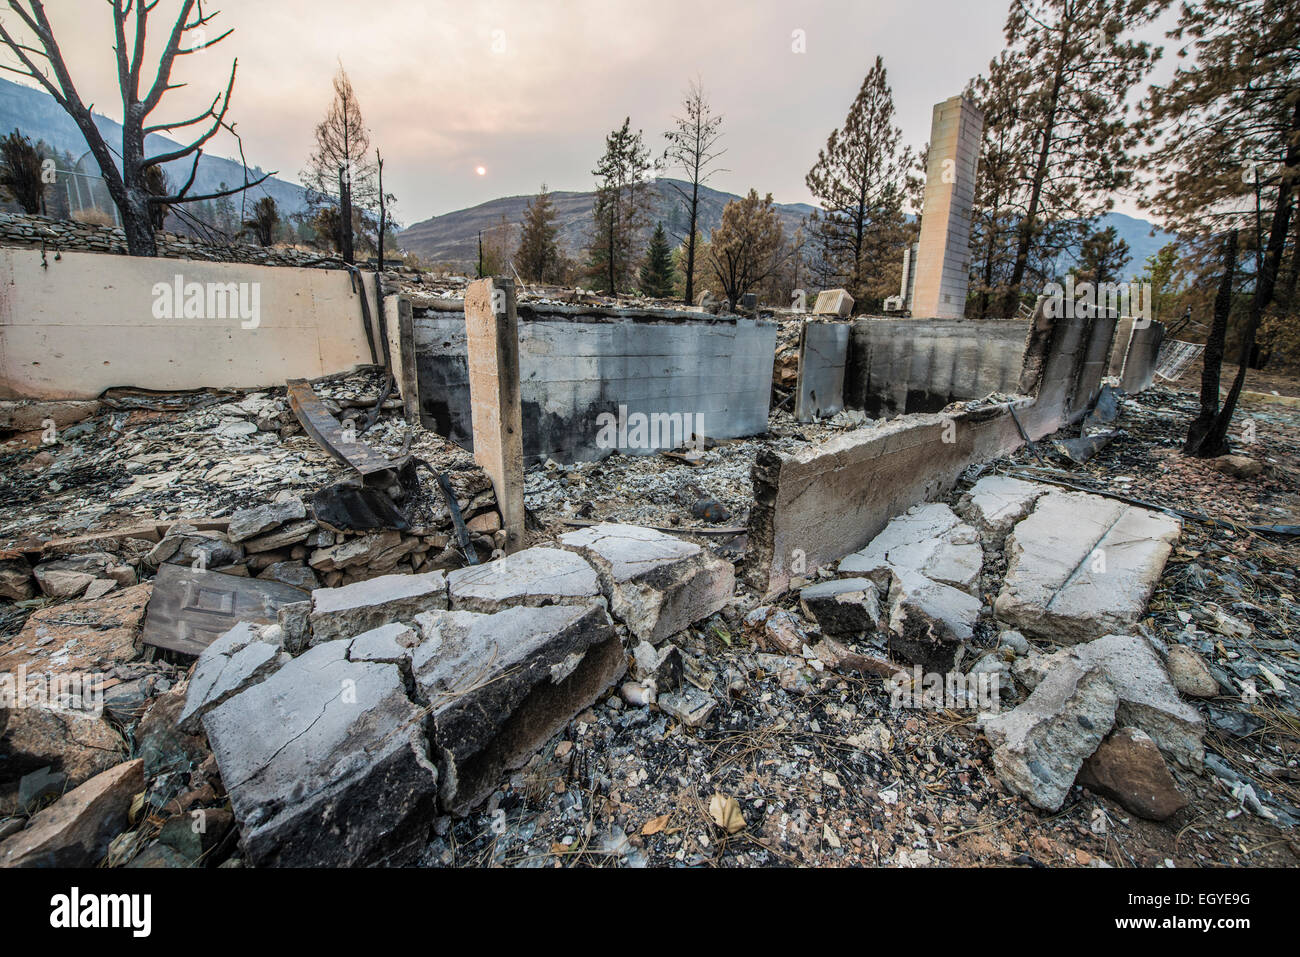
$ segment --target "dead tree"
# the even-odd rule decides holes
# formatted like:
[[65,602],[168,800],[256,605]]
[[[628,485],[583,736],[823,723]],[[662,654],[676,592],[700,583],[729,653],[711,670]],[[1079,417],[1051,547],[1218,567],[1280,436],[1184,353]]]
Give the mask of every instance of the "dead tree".
[[[268,179],[272,172],[250,181],[246,166],[243,185],[206,194],[190,194],[205,144],[223,128],[238,138],[226,120],[238,65],[234,60],[225,91],[217,94],[207,110],[193,118],[171,122],[148,122],[166,93],[184,85],[170,82],[176,58],[191,55],[218,44],[234,31],[227,30],[209,41],[206,37],[207,26],[217,14],[203,14],[203,0],[180,0],[180,9],[156,63],[152,83],[141,93],[149,18],[161,0],[110,0],[115,34],[114,50],[124,111],[120,170],[112,148],[102,137],[93,120],[92,107],[82,101],[41,0],[7,0],[32,37],[16,36],[8,24],[0,22],[0,41],[17,60],[18,65],[0,64],[0,68],[34,79],[76,122],[97,162],[110,195],[120,214],[130,255],[156,256],[154,221],[157,208],[209,200],[239,193]],[[149,191],[150,170],[193,156],[188,179],[174,195],[158,195]],[[150,134],[174,131],[199,126],[203,130],[191,143],[150,156],[145,155],[145,140]]]

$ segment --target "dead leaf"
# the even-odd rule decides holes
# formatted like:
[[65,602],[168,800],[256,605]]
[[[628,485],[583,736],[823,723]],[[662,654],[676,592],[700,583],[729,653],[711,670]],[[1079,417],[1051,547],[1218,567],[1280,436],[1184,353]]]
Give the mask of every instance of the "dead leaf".
[[709,812],[714,822],[728,834],[735,834],[746,826],[739,804],[734,798],[715,793],[710,799],[709,806]]
[[646,822],[640,832],[644,836],[652,835],[663,831],[669,820],[672,814],[665,814],[660,816],[653,818]]

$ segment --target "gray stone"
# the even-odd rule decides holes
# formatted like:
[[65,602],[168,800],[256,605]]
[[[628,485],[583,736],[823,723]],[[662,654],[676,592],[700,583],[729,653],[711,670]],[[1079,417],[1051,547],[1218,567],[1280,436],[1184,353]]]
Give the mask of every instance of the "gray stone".
[[271,564],[256,575],[259,579],[275,581],[308,591],[321,587],[319,579],[312,569],[296,561],[284,561]]
[[177,523],[169,528],[165,536],[147,555],[145,560],[148,565],[155,567],[165,562],[176,564],[193,564],[197,559],[201,559],[203,568],[216,568],[236,563],[244,557],[244,546],[230,543],[220,532],[198,530],[195,526],[183,523]]
[[306,649],[310,641],[310,616],[313,605],[309,600],[282,605],[277,611],[277,622],[281,627],[283,645],[286,651],[295,655]]
[[573,552],[547,547],[533,547],[485,564],[458,569],[447,576],[451,609],[488,613],[512,606],[537,606],[553,604],[586,604],[601,595],[600,584],[595,570],[581,557]]
[[800,603],[804,613],[816,621],[825,635],[854,635],[877,628],[882,623],[877,587],[867,578],[848,578],[824,581],[804,588],[800,593]]
[[77,786],[118,763],[125,757],[126,747],[121,737],[106,720],[96,714],[53,707],[29,705],[0,710],[0,792],[16,788],[24,775],[44,767],[50,767],[66,776],[70,786]]
[[717,705],[717,701],[705,692],[691,685],[685,685],[680,692],[667,693],[659,695],[656,703],[661,710],[670,715],[686,726],[697,727],[702,726]]
[[304,503],[297,497],[236,511],[231,516],[227,534],[230,541],[239,542],[261,535],[289,522],[306,518],[307,513]]
[[413,655],[413,650],[421,641],[420,634],[410,626],[399,623],[389,623],[370,630],[358,635],[351,640],[347,657],[352,661],[399,662],[408,660]]
[[393,530],[385,530],[347,539],[336,545],[315,550],[310,555],[308,563],[319,572],[329,572],[364,565],[372,572],[381,573],[389,571],[404,557],[419,546],[418,539],[413,538],[404,541],[401,533]]
[[224,702],[202,719],[240,830],[245,860],[257,866],[357,866],[408,863],[419,850],[428,824],[436,814],[437,772],[429,758],[421,707],[408,697],[398,665],[347,660],[348,642],[336,641],[311,648],[266,679]]
[[312,592],[311,644],[356,635],[389,622],[412,619],[421,612],[447,608],[447,584],[444,572],[435,571],[422,574],[380,576],[340,587],[318,589]]
[[20,557],[0,559],[0,598],[7,598],[14,601],[22,601],[32,597],[35,591],[31,567],[25,558]]
[[1028,634],[1066,644],[1089,640],[1129,627],[1141,617],[1182,527],[1176,518],[1086,493],[1052,491],[1039,498],[1033,512],[1018,524],[1007,538],[1006,552],[1008,567],[1004,585],[994,605],[997,617]]
[[1028,482],[1006,476],[994,475],[979,479],[961,499],[955,510],[982,534],[999,542],[1015,524],[1027,516],[1039,497],[1051,490],[1046,484]]
[[889,586],[891,572],[916,573],[936,582],[952,586],[972,595],[977,592],[983,560],[983,551],[975,530],[961,521],[948,506],[941,503],[915,505],[902,515],[895,517],[866,548],[843,559],[837,567],[840,575],[860,575],[871,579],[883,589]]
[[614,616],[625,623],[635,637],[655,644],[718,611],[732,598],[736,578],[731,563],[711,554],[697,545],[655,530],[634,526],[604,523],[560,536],[563,545],[578,550],[596,569]]
[[1052,669],[1020,707],[982,721],[984,733],[994,747],[993,762],[999,778],[1007,787],[1041,809],[1054,812],[1061,807],[1084,761],[1093,753],[1115,722],[1118,697],[1103,669],[1068,658]]
[[285,548],[305,541],[318,527],[312,519],[293,522],[272,532],[245,540],[242,544],[244,548],[250,555]]
[[603,695],[626,671],[626,656],[602,600],[579,606],[514,607],[489,615],[463,611],[433,611],[416,618],[425,641],[416,647],[411,662],[418,693],[427,703],[439,756],[442,808],[453,814],[467,814],[498,786],[502,773],[522,766],[542,744]]
[[207,646],[199,656],[186,691],[185,705],[178,718],[178,727],[187,732],[196,732],[200,718],[211,710],[252,684],[264,679],[290,659],[279,645],[261,640],[262,626],[241,622]]

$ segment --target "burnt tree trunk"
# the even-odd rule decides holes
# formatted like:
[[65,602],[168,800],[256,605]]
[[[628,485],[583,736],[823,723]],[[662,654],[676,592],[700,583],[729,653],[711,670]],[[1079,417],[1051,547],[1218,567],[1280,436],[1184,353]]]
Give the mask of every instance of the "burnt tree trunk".
[[1206,457],[1222,454],[1221,450],[1209,450],[1206,444],[1219,411],[1219,400],[1221,365],[1225,349],[1226,332],[1231,306],[1237,256],[1238,230],[1232,230],[1224,241],[1222,256],[1222,273],[1215,300],[1213,321],[1204,352],[1200,396],[1200,412],[1190,427],[1184,449],[1185,454]]

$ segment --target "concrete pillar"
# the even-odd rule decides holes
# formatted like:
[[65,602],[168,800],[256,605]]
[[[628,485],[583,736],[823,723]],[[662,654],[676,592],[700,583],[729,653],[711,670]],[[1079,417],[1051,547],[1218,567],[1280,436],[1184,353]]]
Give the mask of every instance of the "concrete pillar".
[[485,470],[492,481],[506,537],[505,551],[509,553],[522,548],[524,527],[522,422],[519,367],[519,343],[514,284],[509,278],[481,279],[470,284],[464,297],[470,398],[475,461]]
[[915,290],[911,307],[911,316],[918,319],[963,317],[969,281],[969,248],[971,215],[984,116],[970,100],[957,96],[934,106],[915,278]]
[[1118,378],[1122,375],[1125,359],[1127,355],[1134,331],[1134,317],[1124,316],[1118,320],[1108,368],[1107,375]]

